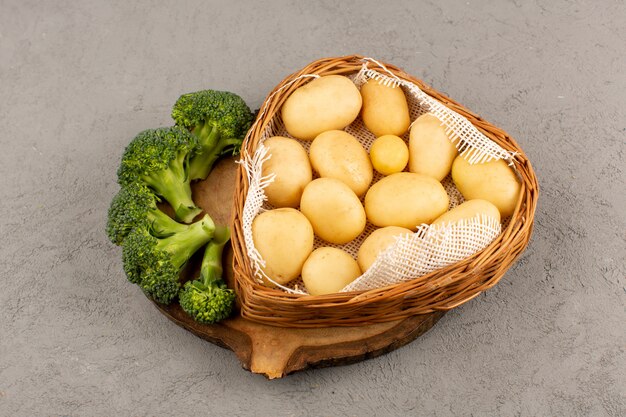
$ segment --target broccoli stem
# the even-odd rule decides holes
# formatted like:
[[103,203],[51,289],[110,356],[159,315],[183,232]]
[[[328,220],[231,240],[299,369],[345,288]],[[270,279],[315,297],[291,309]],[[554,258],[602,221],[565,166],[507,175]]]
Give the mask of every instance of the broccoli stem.
[[165,238],[159,239],[157,245],[158,249],[169,252],[171,256],[171,262],[175,267],[180,268],[184,265],[193,254],[213,238],[215,230],[215,224],[209,215],[205,215],[201,220],[190,225],[186,226],[186,230]]
[[179,170],[178,163],[172,163],[173,169],[166,169],[153,174],[145,175],[143,179],[154,191],[168,201],[174,210],[177,219],[186,223],[190,223],[203,210],[196,206],[191,198],[190,180],[184,176],[184,169]]
[[208,244],[203,257],[201,268],[201,277],[202,282],[205,286],[210,288],[221,281],[223,272],[222,261],[223,250],[230,237],[230,231],[228,227],[220,226],[215,228],[213,239]]
[[188,229],[188,225],[179,223],[160,210],[158,209],[153,209],[148,211],[147,216],[148,221],[150,224],[153,234],[158,237],[165,237],[170,236],[175,233],[182,232]]
[[216,162],[223,154],[226,149],[231,146],[235,146],[241,143],[241,140],[232,138],[219,141],[216,145],[209,149],[203,150],[203,154],[197,154],[191,161],[189,170],[191,179],[203,179],[207,177]]
[[235,146],[241,143],[241,140],[236,138],[224,138],[221,134],[219,129],[210,122],[206,122],[193,128],[193,133],[198,137],[200,145],[200,149],[191,160],[189,166],[189,175],[191,180],[200,179],[205,179],[211,171],[215,163],[223,153],[229,146]]
[[213,164],[209,162],[213,150],[217,145],[221,137],[219,129],[212,124],[206,122],[195,127],[193,133],[198,137],[200,146],[198,151],[191,160],[189,166],[189,175],[191,180],[199,179],[203,179],[207,177],[211,169]]

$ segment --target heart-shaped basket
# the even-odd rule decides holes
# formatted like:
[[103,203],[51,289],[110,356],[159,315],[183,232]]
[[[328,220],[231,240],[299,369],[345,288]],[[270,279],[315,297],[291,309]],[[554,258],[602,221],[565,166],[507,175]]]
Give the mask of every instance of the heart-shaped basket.
[[505,222],[501,232],[487,247],[464,259],[420,276],[395,284],[368,290],[345,292],[320,296],[314,296],[263,286],[249,255],[244,230],[244,209],[250,186],[245,160],[240,165],[237,174],[232,225],[233,266],[235,285],[242,316],[253,321],[275,326],[292,327],[315,327],[356,326],[396,320],[420,314],[452,309],[475,297],[483,291],[495,285],[526,247],[532,233],[534,214],[538,197],[538,183],[530,162],[516,142],[504,131],[492,125],[454,101],[394,66],[357,55],[343,57],[320,59],[284,79],[267,97],[242,146],[242,159],[253,157],[262,142],[280,125],[280,108],[290,94],[316,76],[336,74],[354,77],[366,70],[386,74],[399,81],[411,83],[418,88],[417,92],[425,95],[446,107],[468,121],[481,133],[496,144],[498,149],[510,155],[510,161],[522,184],[517,206],[512,216]]

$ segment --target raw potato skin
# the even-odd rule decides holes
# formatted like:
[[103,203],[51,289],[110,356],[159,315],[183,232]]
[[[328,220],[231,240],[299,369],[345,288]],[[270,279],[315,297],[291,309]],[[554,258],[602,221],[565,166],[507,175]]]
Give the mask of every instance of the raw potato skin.
[[315,250],[306,261],[302,270],[302,279],[306,288],[310,295],[321,295],[334,293],[338,292],[361,275],[361,272],[357,263],[349,254],[340,249],[329,247],[322,247]]
[[365,210],[369,221],[376,226],[382,227],[389,226],[398,226],[414,230],[423,223],[429,224],[449,209],[449,198],[442,184],[431,177],[419,174],[402,172],[385,177],[373,185],[367,193],[365,199]]
[[290,135],[298,139],[310,141],[323,132],[329,130],[342,129],[351,124],[359,114],[362,103],[361,95],[358,89],[349,78],[339,75],[328,75],[316,79],[295,90],[287,99],[281,109],[282,119],[286,128]]
[[331,130],[318,135],[311,144],[310,151],[310,160],[314,170],[319,173],[320,177],[337,179],[345,183],[360,198],[368,189],[373,177],[373,169],[367,152],[355,137],[344,131],[338,130]]
[[455,160],[452,167],[452,177],[456,186],[466,200],[479,199],[484,199],[494,204],[499,209],[502,218],[508,217],[513,214],[519,197],[521,186],[514,172],[503,159],[480,164],[476,164],[470,165],[463,156],[458,156]]
[[305,186],[312,181],[312,171],[306,151],[296,140],[284,137],[275,136],[266,140],[264,144],[269,150],[270,159],[263,163],[262,171],[262,175],[265,176],[275,173],[275,179],[264,190],[270,204],[275,207],[288,207],[297,208],[300,203],[301,196]]
[[412,172],[427,175],[432,177],[439,181],[443,180],[447,176],[451,169],[452,164],[458,152],[455,146],[450,140],[445,131],[446,129],[438,118],[428,113],[418,117],[411,127],[409,145],[409,170]]
[[396,87],[386,86],[373,79],[371,79],[361,86],[361,95],[363,100],[362,117],[365,126],[377,137],[385,135],[392,135],[401,136],[408,130],[410,123],[410,115],[407,100],[401,87]]
[[288,208],[280,208],[262,213],[253,220],[252,229],[254,244],[259,253],[267,264],[263,269],[264,273],[280,285],[287,283],[300,275],[304,263],[312,251],[314,238],[313,229],[306,217],[296,209]]
[[404,140],[397,136],[393,135],[383,135],[375,140],[370,147],[370,158],[373,166],[376,171],[383,175],[388,175],[403,171],[409,160],[409,150]]
[[485,215],[493,218],[500,222],[501,218],[498,208],[487,200],[477,199],[472,200],[468,200],[442,215],[435,220],[431,225],[447,224],[451,224],[464,219],[471,219],[479,215]]
[[379,254],[395,242],[396,237],[407,234],[412,234],[413,232],[406,228],[391,226],[378,229],[371,233],[362,243],[357,255],[357,262],[363,274],[374,262]]
[[344,244],[354,239],[364,230],[366,223],[366,216],[363,207],[355,193],[345,184],[337,179],[327,178],[319,178],[314,180],[306,186],[302,196],[300,209],[310,222],[316,235],[327,242],[338,244]]

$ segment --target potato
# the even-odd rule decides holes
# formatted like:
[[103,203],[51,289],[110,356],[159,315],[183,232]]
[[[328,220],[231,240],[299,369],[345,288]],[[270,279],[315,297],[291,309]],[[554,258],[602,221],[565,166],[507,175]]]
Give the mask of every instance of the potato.
[[333,178],[340,180],[350,187],[350,189],[360,197],[366,192],[373,178],[373,171],[371,162],[366,151],[356,138],[346,132],[339,130],[331,130],[318,135],[311,144],[310,151],[310,159],[314,170],[319,173],[320,177]]
[[349,254],[340,249],[329,247],[320,247],[313,252],[306,261],[302,270],[302,279],[306,288],[310,295],[318,295],[329,294],[338,292],[362,274],[357,263]]
[[295,90],[287,99],[281,109],[282,120],[289,134],[296,138],[303,140],[312,140],[321,133],[328,130],[343,129],[354,121],[360,112],[362,101],[359,91],[352,81],[347,77],[339,75],[328,75],[316,79]]
[[263,143],[269,150],[270,159],[263,163],[262,172],[263,176],[275,174],[275,179],[264,190],[270,204],[276,207],[291,207],[295,208],[299,206],[301,196],[304,188],[308,183],[312,181],[312,172],[308,156],[305,149],[296,140],[284,137],[276,136],[268,139]]
[[410,123],[410,118],[407,100],[401,87],[386,86],[374,79],[370,79],[363,85],[360,90],[363,102],[362,113],[361,113],[364,124],[375,136],[392,135],[401,136],[408,130]]
[[409,159],[409,150],[404,141],[400,137],[393,135],[383,135],[375,140],[370,147],[370,157],[374,169],[383,175],[388,175],[403,171],[406,166]]
[[253,220],[252,227],[253,240],[256,248],[266,264],[263,270],[265,274],[279,284],[284,284],[294,279],[300,275],[304,263],[313,250],[314,235],[312,226],[304,215],[294,208],[280,208],[261,213]]
[[441,183],[430,177],[420,174],[401,172],[385,177],[373,185],[367,193],[365,199],[365,210],[369,221],[376,226],[382,227],[389,226],[398,226],[414,230],[423,223],[430,223],[446,211],[449,205],[449,198]]
[[447,224],[451,224],[461,220],[471,219],[479,215],[485,215],[493,218],[500,222],[500,213],[497,207],[488,201],[479,199],[472,200],[468,200],[437,218],[431,225]]
[[456,186],[466,200],[477,199],[484,199],[494,204],[498,209],[502,217],[507,217],[512,215],[516,206],[520,192],[521,186],[514,172],[507,164],[504,160],[497,160],[485,163],[471,165],[464,157],[459,155],[455,160],[452,167],[452,177]]
[[450,171],[453,162],[458,153],[456,147],[450,140],[446,133],[446,129],[438,118],[428,113],[418,117],[411,127],[409,145],[409,170],[412,172],[427,175],[432,177],[439,181],[446,177]]
[[319,178],[314,180],[305,187],[301,201],[300,209],[310,222],[316,235],[327,242],[339,244],[347,243],[359,235],[365,229],[366,221],[365,212],[361,203],[353,191],[345,184],[337,179],[329,178]]
[[357,262],[363,274],[374,263],[379,253],[386,249],[395,242],[396,237],[407,234],[412,234],[413,232],[407,228],[391,226],[378,229],[373,232],[362,242],[357,255]]

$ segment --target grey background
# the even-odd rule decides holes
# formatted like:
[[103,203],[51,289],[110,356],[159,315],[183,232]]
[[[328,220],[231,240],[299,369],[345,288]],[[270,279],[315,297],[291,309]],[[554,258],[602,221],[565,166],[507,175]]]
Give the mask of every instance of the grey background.
[[[556,416],[622,416],[626,414],[626,320],[625,99],[626,11],[623,1],[412,1],[234,2],[65,1],[43,2],[0,0],[0,230],[3,241],[0,252],[0,416],[306,415],[377,416],[395,415]],[[255,109],[282,78],[319,57],[359,53],[396,64],[467,106],[516,138],[534,164],[542,189],[531,246],[495,288],[446,315],[431,331],[408,346],[384,356],[350,366],[309,371],[271,382],[242,370],[233,354],[190,335],[164,318],[122,274],[120,249],[109,244],[104,233],[108,203],[117,189],[115,172],[123,147],[141,129],[170,124],[169,108],[181,93],[208,87],[236,91]]]

